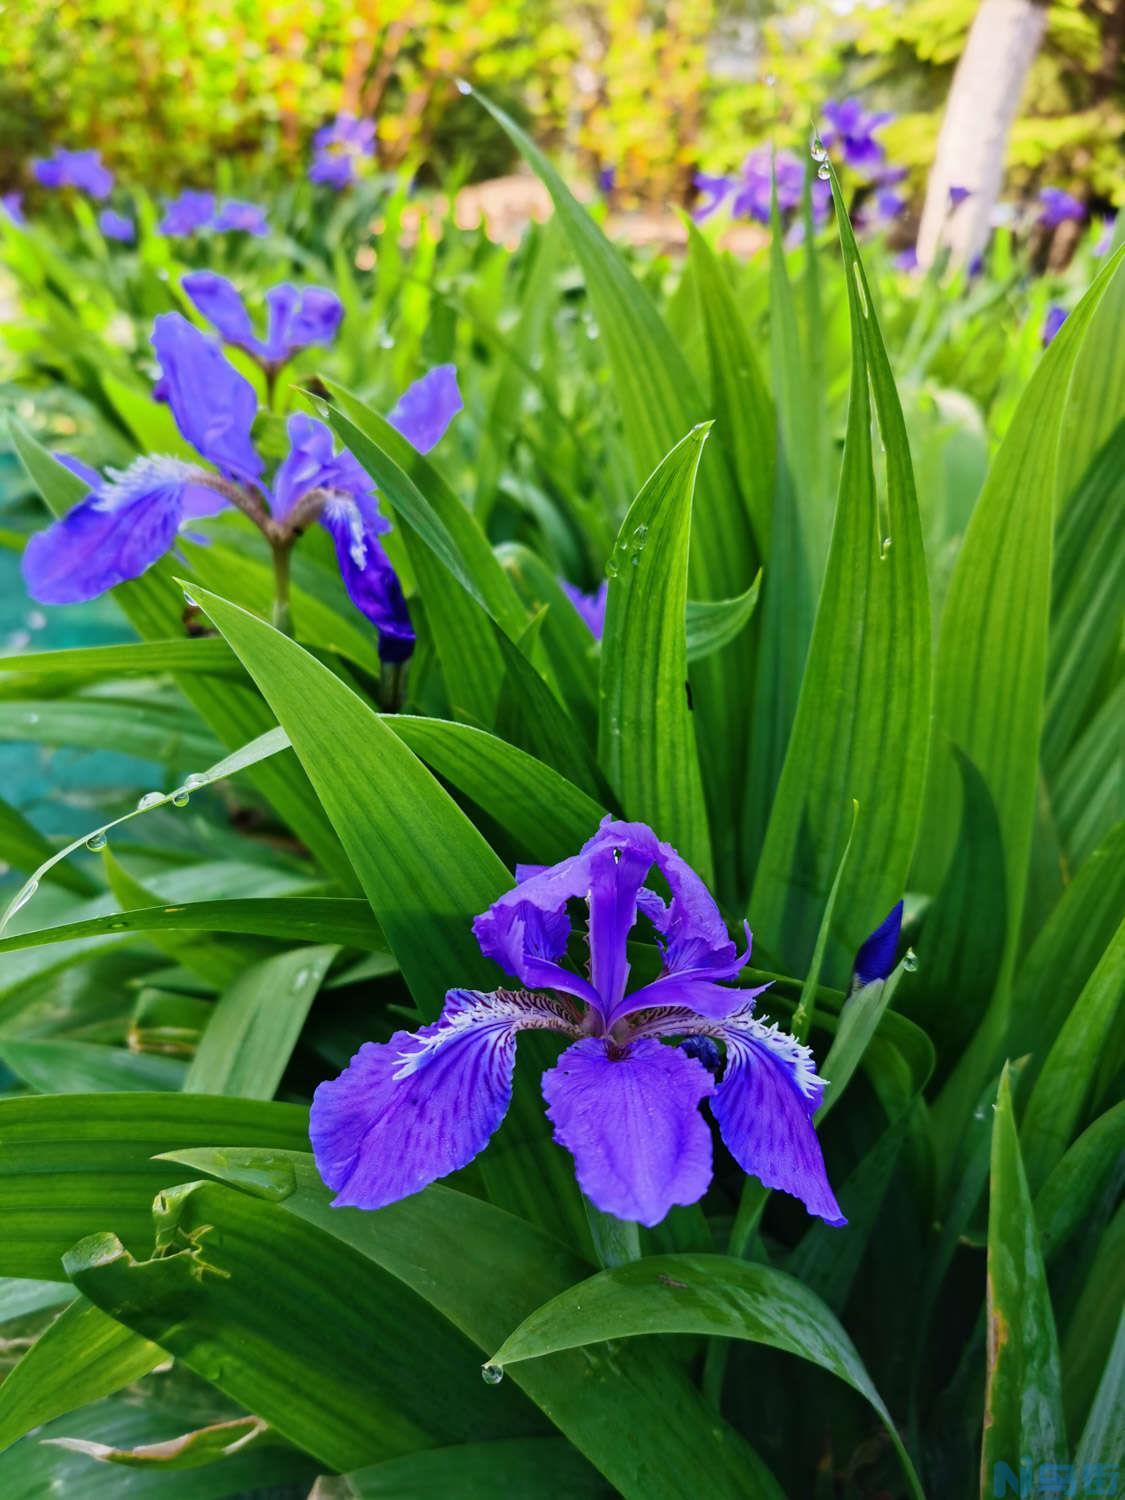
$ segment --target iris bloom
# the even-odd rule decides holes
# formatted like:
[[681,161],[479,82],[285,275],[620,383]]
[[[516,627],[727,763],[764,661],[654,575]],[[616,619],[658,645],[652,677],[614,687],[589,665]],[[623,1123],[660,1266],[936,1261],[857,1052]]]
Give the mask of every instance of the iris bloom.
[[[373,482],[350,453],[334,453],[331,431],[321,422],[300,412],[290,415],[287,426],[289,449],[268,486],[263,479],[265,466],[250,436],[259,405],[251,384],[231,366],[216,343],[176,312],[156,318],[152,341],[162,371],[160,385],[182,436],[215,471],[174,457],[144,457],[103,480],[94,471],[69,463],[90,486],[90,493],[63,518],[30,539],[23,555],[23,573],[31,597],[44,604],[82,602],[143,573],[173,547],[180,528],[233,504],[247,513],[276,549],[286,549],[315,518],[332,534],[345,587],[354,605],[378,628],[381,659],[401,663],[412,653],[414,634],[401,587],[378,538],[390,525],[379,513]],[[408,389],[387,419],[421,452],[433,447],[462,403],[452,365],[437,367]]]
[[864,942],[856,955],[853,967],[853,988],[858,988],[889,976],[895,965],[895,958],[901,933],[903,902],[900,900]]
[[310,180],[339,190],[350,185],[355,179],[355,167],[359,158],[374,156],[376,134],[374,121],[368,118],[360,118],[348,112],[341,112],[334,120],[319,129],[313,137],[314,159],[309,171]]
[[210,226],[215,212],[215,198],[213,193],[185,188],[176,198],[166,201],[163,215],[158,227],[161,234],[171,237],[188,237]]
[[559,579],[560,585],[573,606],[596,640],[601,640],[604,632],[608,589],[608,582],[603,580],[598,589],[592,594],[585,592],[565,579]]
[[[705,1193],[712,1175],[711,1133],[697,1106],[706,1098],[732,1156],[769,1187],[792,1193],[832,1225],[845,1222],[829,1185],[812,1120],[824,1091],[808,1048],[754,1014],[758,991],[728,986],[749,959],[749,945],[739,954],[704,883],[679,855],[646,826],[607,818],[577,855],[551,867],[517,868],[517,884],[473,922],[480,949],[523,987],[489,992],[451,989],[437,1022],[363,1046],[340,1076],[317,1087],[309,1130],[319,1172],[341,1206],[375,1209],[405,1197],[473,1160],[499,1126],[511,1099],[517,1031],[546,1029],[569,1043],[541,1083],[556,1141],[572,1152],[582,1192],[604,1213],[653,1226],[676,1204],[693,1204]],[[629,992],[627,940],[641,915],[654,931],[663,964],[658,978]],[[564,963],[571,937],[570,902],[587,904],[589,963],[583,974]],[[725,1048],[725,1069],[718,1083],[699,1055],[718,1061],[718,1044]],[[670,903],[644,883],[654,869],[668,887]],[[664,1044],[675,1037],[690,1039],[685,1048]]]
[[823,125],[820,131],[821,142],[825,148],[838,147],[843,160],[852,169],[864,175],[872,175],[881,165],[885,156],[884,146],[875,138],[875,132],[895,117],[890,112],[867,112],[857,98],[848,98],[841,101],[828,101],[823,108]]
[[70,150],[59,148],[50,157],[37,160],[32,163],[33,174],[40,185],[53,189],[72,187],[96,199],[104,199],[111,192],[114,181],[113,173],[105,167],[97,150]]
[[220,205],[211,226],[217,232],[243,232],[258,238],[269,234],[269,227],[264,211],[260,206],[246,200],[228,199]]
[[1085,205],[1072,194],[1056,187],[1045,187],[1039,191],[1040,212],[1037,222],[1041,227],[1053,231],[1066,221],[1082,221],[1086,215]]
[[330,345],[336,336],[345,309],[333,292],[315,285],[299,289],[285,282],[266,291],[267,333],[264,340],[257,336],[251,317],[238,291],[230,281],[213,271],[196,271],[183,277],[182,287],[201,314],[214,326],[223,341],[252,355],[268,374],[274,375],[300,350],[315,345]]
[[17,225],[22,225],[26,222],[23,210],[23,203],[22,194],[16,190],[0,195],[0,209],[10,222]]
[[98,215],[98,225],[104,237],[122,243],[132,243],[135,238],[135,225],[129,217],[110,209],[105,209]]

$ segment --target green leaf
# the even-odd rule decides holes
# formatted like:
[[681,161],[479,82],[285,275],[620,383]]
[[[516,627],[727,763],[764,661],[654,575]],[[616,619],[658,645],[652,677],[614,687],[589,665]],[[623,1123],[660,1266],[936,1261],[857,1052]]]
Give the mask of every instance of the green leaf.
[[143,933],[153,931],[175,932],[234,933],[291,940],[324,941],[368,951],[380,951],[385,942],[366,901],[354,898],[290,897],[273,896],[192,902],[144,907],[13,934],[0,939],[0,953],[103,934]]
[[73,648],[0,657],[0,673],[45,678],[62,677],[99,680],[110,677],[159,675],[169,672],[189,672],[210,675],[241,676],[241,669],[226,643],[216,638],[143,641],[129,644]]
[[517,543],[503,543],[496,552],[528,610],[537,615],[544,610],[541,638],[555,678],[575,720],[593,736],[596,729],[599,645],[563,591],[556,576],[545,562],[528,548]]
[[1123,921],[1083,989],[1044,1062],[1036,1080],[1021,1123],[1020,1135],[1026,1174],[1032,1190],[1036,1191],[1063,1155],[1083,1111],[1104,1052],[1114,1032],[1125,988],[1125,921]]
[[475,1352],[423,1299],[345,1245],[269,1203],[214,1183],[196,1182],[162,1192],[154,1211],[158,1235],[155,1259],[136,1261],[113,1234],[90,1235],[64,1256],[66,1271],[81,1291],[105,1311],[154,1341],[239,1404],[265,1418],[279,1433],[334,1468],[347,1469],[423,1448],[480,1438],[510,1436],[536,1430],[536,1419],[514,1391],[497,1400],[473,1376]]
[[1062,1346],[1062,1382],[1068,1428],[1073,1433],[1077,1433],[1096,1399],[1100,1377],[1111,1356],[1117,1324],[1125,1298],[1125,1205],[1119,1205],[1097,1243],[1096,1251],[1081,1284],[1076,1306],[1069,1320]]
[[[590,1265],[541,1229],[476,1198],[438,1185],[374,1213],[334,1208],[309,1156],[292,1153],[202,1150],[176,1154],[188,1167],[277,1200],[279,1208],[337,1237],[420,1293],[486,1354],[530,1311],[589,1274]],[[748,1490],[762,1500],[783,1500],[779,1488],[757,1456],[705,1402],[677,1359],[650,1345],[560,1355],[514,1367],[511,1377],[627,1500],[652,1500],[654,1473],[660,1476],[660,1500],[697,1500],[701,1493],[723,1500],[743,1500]]]
[[[842,474],[828,560],[794,724],[759,863],[751,906],[756,929],[794,972],[802,972],[812,948],[821,910],[846,837],[851,800],[864,809],[839,901],[827,973],[843,977],[860,943],[904,891],[920,815],[929,726],[930,628],[925,562],[906,433],[891,370],[845,208],[838,198],[837,219],[846,265],[852,336],[852,384]],[[870,389],[886,453],[886,521],[873,471]]]
[[1104,1475],[1118,1473],[1125,1463],[1125,1433],[1122,1428],[1121,1415],[1125,1407],[1125,1310],[1118,1320],[1116,1335],[1074,1456],[1074,1470],[1077,1475],[1086,1476],[1088,1466],[1100,1466]]
[[239,1143],[267,1148],[303,1149],[307,1141],[307,1111],[292,1105],[173,1094],[97,1094],[0,1098],[0,1275],[56,1278],[61,1255],[81,1237],[98,1230],[114,1230],[130,1247],[139,1248],[151,1241],[152,1195],[177,1180],[177,1169],[151,1159],[158,1152],[196,1146]]
[[1044,1257],[1048,1263],[1065,1246],[1076,1231],[1092,1220],[1096,1203],[1117,1169],[1125,1143],[1125,1100],[1097,1119],[1077,1138],[1054,1167],[1035,1199],[1036,1218],[1040,1228]]
[[865,1397],[879,1415],[899,1455],[913,1495],[923,1494],[894,1424],[848,1336],[827,1307],[791,1277],[772,1268],[717,1255],[683,1254],[649,1257],[598,1274],[537,1308],[505,1340],[489,1362],[502,1370],[522,1361],[602,1342],[658,1333],[708,1334],[743,1339],[791,1352],[833,1373]]
[[62,1039],[25,1039],[8,1037],[0,1041],[0,1060],[30,1087],[42,1094],[80,1094],[94,1092],[180,1090],[185,1085],[186,1065],[181,1059],[129,1051],[117,1046]]
[[41,446],[20,420],[9,417],[8,428],[12,444],[22,463],[31,482],[39,492],[54,518],[60,518],[89,493],[86,483],[62,464]]
[[278,1087],[315,996],[339,948],[333,946],[302,947],[270,957],[244,970],[219,1000],[207,1024],[183,1086],[189,1092],[255,1099],[270,1099]]
[[701,659],[733,642],[748,623],[757,606],[761,584],[761,570],[745,592],[733,599],[708,601],[687,601],[686,622],[687,660],[691,663]]
[[138,1380],[167,1358],[164,1351],[79,1297],[50,1324],[0,1385],[0,1451],[7,1448],[26,1433],[57,1416],[107,1396]]
[[1064,1462],[1068,1451],[1062,1405],[1059,1349],[1035,1217],[1020,1156],[1006,1067],[999,1088],[993,1127],[987,1263],[987,1309],[988,1347],[981,1473],[982,1494],[986,1493],[997,1464],[1027,1454],[1034,1455],[1036,1463]]
[[[54,846],[16,809],[0,798],[0,860],[21,871],[30,871],[50,860],[54,852]],[[97,884],[83,872],[66,865],[52,866],[46,878],[78,894],[89,895],[99,890]]]
[[582,1500],[586,1497],[606,1497],[612,1493],[601,1478],[569,1443],[557,1438],[526,1438],[467,1444],[408,1455],[344,1475],[319,1478],[308,1500],[419,1500],[438,1500],[444,1496],[464,1500],[495,1500],[499,1486],[506,1500]]
[[383,719],[418,757],[488,814],[520,843],[530,863],[553,863],[570,856],[593,832],[607,809],[556,771],[517,747],[482,730],[450,721],[395,715]]
[[599,760],[628,817],[649,823],[661,838],[673,844],[708,883],[713,883],[713,866],[687,674],[686,619],[688,556],[695,478],[710,424],[697,427],[677,444],[648,479],[627,514],[607,568],[610,578],[601,663]]
[[950,744],[957,744],[979,769],[995,804],[1005,855],[1006,922],[1003,961],[999,984],[1002,999],[1014,968],[1021,928],[1035,810],[1047,664],[1053,532],[1062,437],[1067,426],[1068,394],[1076,360],[1086,339],[1112,340],[1113,333],[1100,308],[1116,276],[1125,277],[1120,251],[1106,266],[1045,353],[1021,399],[972,514],[949,587],[936,654],[933,745],[924,826],[918,847],[922,888],[934,889],[949,860],[955,829],[949,813],[957,798]]
[[[741,309],[722,264],[696,225],[689,220],[689,261],[705,329],[717,439],[726,449],[753,527],[759,555],[769,557],[774,497],[773,489],[776,436],[773,407]],[[690,609],[689,605],[689,653],[690,657]]]

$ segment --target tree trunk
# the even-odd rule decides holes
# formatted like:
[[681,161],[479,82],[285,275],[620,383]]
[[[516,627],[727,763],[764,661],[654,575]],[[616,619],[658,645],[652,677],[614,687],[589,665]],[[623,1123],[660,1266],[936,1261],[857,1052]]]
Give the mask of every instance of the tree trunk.
[[[1046,4],[1031,0],[983,0],[970,29],[952,81],[927,190],[917,245],[919,263],[926,267],[947,247],[953,264],[965,265],[983,250],[988,238],[991,214],[1001,188],[1009,132],[1018,109],[1027,73],[1041,42],[1046,23]],[[954,206],[950,202],[950,188],[967,188],[970,195]]]

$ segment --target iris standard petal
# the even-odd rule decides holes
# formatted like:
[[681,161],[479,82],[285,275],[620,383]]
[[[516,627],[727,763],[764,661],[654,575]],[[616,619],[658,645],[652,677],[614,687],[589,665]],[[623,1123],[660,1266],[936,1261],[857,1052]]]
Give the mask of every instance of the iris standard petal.
[[228,477],[245,482],[257,481],[264,466],[251,441],[251,429],[257,413],[257,398],[251,385],[232,367],[217,344],[177,312],[156,317],[151,341],[161,367],[163,389],[181,435]]
[[500,991],[489,994],[457,989],[449,992],[440,1020],[414,1034],[397,1031],[387,1043],[365,1043],[339,1077],[316,1088],[310,1116],[310,1137],[319,1173],[336,1195],[333,1205],[375,1209],[401,1199],[465,1165],[482,1150],[502,1120],[511,1098],[516,1032],[521,1029],[550,1029],[573,1035],[573,1023],[562,1009],[536,997]]
[[335,338],[344,314],[343,306],[335,294],[325,288],[312,285],[299,290],[286,282],[266,292],[266,300],[269,311],[267,343],[268,357],[274,360],[288,359],[295,352],[311,345],[328,345]]
[[421,453],[428,453],[443,436],[451,420],[463,407],[454,365],[446,364],[434,368],[410,386],[388,414],[387,421]]
[[184,291],[198,310],[214,327],[225,342],[258,352],[264,348],[256,335],[250,316],[241,296],[235,287],[227,278],[208,270],[190,272],[183,277],[181,284]]
[[289,452],[278,468],[274,478],[272,511],[276,519],[284,519],[300,496],[320,486],[333,461],[333,440],[331,432],[324,422],[297,411],[288,417],[287,430],[290,446]]
[[726,1018],[720,1031],[727,1051],[726,1070],[710,1104],[728,1150],[745,1172],[757,1176],[765,1186],[792,1194],[804,1203],[809,1212],[836,1226],[846,1222],[829,1184],[819,1141],[811,1121],[821,1101],[824,1084],[817,1076],[810,1049],[777,1028],[756,1019],[748,1006]]
[[639,1039],[614,1056],[603,1041],[587,1037],[566,1050],[542,1081],[555,1140],[573,1154],[580,1189],[602,1212],[649,1226],[659,1223],[673,1206],[695,1203],[707,1189],[712,1173],[711,1137],[697,1105],[715,1089],[712,1077],[698,1061],[653,1039]]
[[43,604],[69,604],[87,601],[126,581],[140,576],[172,547],[183,513],[184,496],[195,470],[176,459],[141,459],[110,484],[85,499],[52,526],[30,538],[23,554],[22,569],[30,597]]

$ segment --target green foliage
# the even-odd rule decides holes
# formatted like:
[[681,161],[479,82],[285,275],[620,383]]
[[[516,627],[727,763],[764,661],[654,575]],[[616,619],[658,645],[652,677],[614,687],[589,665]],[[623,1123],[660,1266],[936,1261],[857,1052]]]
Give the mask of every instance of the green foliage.
[[[313,526],[293,552],[291,637],[271,626],[272,574],[259,534],[233,510],[197,524],[205,536],[113,592],[123,623],[112,637],[87,635],[89,615],[58,611],[0,654],[0,715],[16,771],[47,751],[90,772],[57,823],[14,775],[0,817],[10,910],[0,940],[0,1429],[0,1492],[222,1497],[287,1485],[320,1496],[626,1496],[630,1500],[972,1494],[1000,1462],[1114,1464],[1121,1393],[1122,908],[1120,458],[1125,382],[1119,334],[1125,263],[1080,252],[1064,278],[1035,282],[1005,237],[976,284],[908,278],[844,220],[801,246],[737,261],[705,225],[681,262],[616,246],[507,114],[482,112],[545,179],[556,213],[512,250],[452,224],[407,223],[402,193],[386,208],[372,271],[343,221],[333,247],[293,209],[290,238],[214,255],[254,304],[281,278],[335,285],[347,309],[339,340],[289,368],[255,434],[273,464],[291,411],[320,412],[376,481],[419,644],[394,702],[369,628],[347,599],[328,537]],[[634,1236],[639,1258],[601,1272],[569,1157],[551,1139],[537,1082],[550,1042],[524,1037],[511,1114],[489,1149],[454,1178],[373,1213],[334,1207],[308,1152],[308,1100],[364,1042],[436,1017],[447,989],[502,982],[472,936],[471,919],[511,885],[514,866],[572,855],[606,812],[647,819],[708,875],[732,928],[750,918],[764,1011],[809,1041],[829,1085],[816,1123],[848,1227],[812,1223],[715,1149],[715,1181],[701,1202]],[[49,450],[118,465],[167,435],[146,343],[152,316],[181,305],[182,264],[155,235],[109,260],[86,228],[3,230],[15,310],[2,333],[13,415],[1,473],[7,550],[85,493]],[[383,417],[409,379],[444,360],[455,363],[466,406],[430,457],[419,456]],[[886,978],[852,987],[855,948],[901,895],[911,947]],[[609,588],[606,630],[595,641],[558,580]],[[1048,352],[1039,347],[1045,302],[1060,295],[1073,311]],[[629,963],[655,975],[660,956],[638,941]]]

